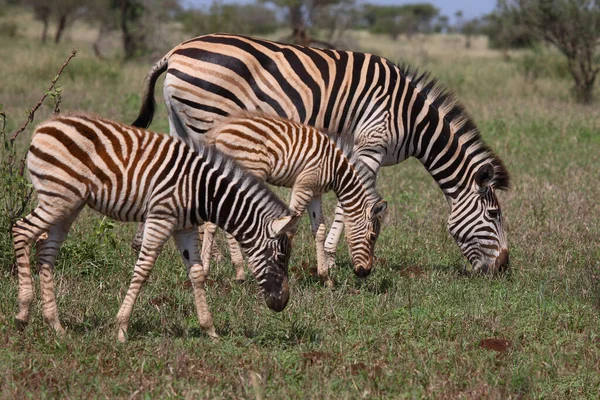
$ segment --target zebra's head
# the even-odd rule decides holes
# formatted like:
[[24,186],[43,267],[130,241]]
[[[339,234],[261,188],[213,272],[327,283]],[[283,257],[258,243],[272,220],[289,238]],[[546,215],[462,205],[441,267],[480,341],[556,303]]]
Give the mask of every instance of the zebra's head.
[[374,250],[376,241],[379,235],[383,216],[387,208],[387,202],[378,196],[372,196],[377,198],[373,201],[367,202],[367,209],[362,209],[355,213],[349,213],[345,210],[345,218],[346,240],[352,258],[355,274],[360,277],[365,277],[369,275],[374,261]]
[[295,231],[300,217],[291,215],[275,219],[267,223],[266,228],[266,238],[256,241],[248,246],[251,248],[248,252],[249,260],[249,267],[255,276],[265,297],[265,300],[269,308],[278,312],[283,310],[287,305],[289,298],[288,273],[288,264],[291,252],[291,240],[288,235],[288,233]]
[[472,265],[473,272],[490,273],[503,272],[509,265],[508,249],[500,206],[494,190],[503,190],[509,187],[508,175],[502,164],[495,166],[490,163],[485,163],[474,172],[471,186],[453,201],[451,214],[448,221],[448,230],[457,242],[463,253]]

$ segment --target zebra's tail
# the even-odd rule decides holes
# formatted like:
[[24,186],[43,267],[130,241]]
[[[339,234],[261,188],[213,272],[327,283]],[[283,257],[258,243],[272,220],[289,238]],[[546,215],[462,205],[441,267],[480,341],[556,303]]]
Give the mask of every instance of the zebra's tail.
[[154,95],[155,84],[159,76],[167,70],[168,64],[168,58],[170,54],[168,54],[152,66],[147,76],[142,103],[137,119],[132,124],[133,126],[146,129],[151,123],[155,112],[156,106]]

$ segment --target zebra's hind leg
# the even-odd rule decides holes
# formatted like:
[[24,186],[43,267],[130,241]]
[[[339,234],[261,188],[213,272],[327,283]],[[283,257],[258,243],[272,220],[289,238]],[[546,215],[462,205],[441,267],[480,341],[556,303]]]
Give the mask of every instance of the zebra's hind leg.
[[60,247],[66,238],[73,222],[83,207],[81,206],[65,220],[54,225],[48,232],[48,236],[43,240],[38,241],[37,248],[38,257],[37,266],[40,276],[40,287],[42,298],[42,312],[45,320],[58,334],[64,334],[64,329],[60,323],[54,291],[54,278],[53,273],[56,256]]
[[230,252],[231,260],[236,270],[236,276],[235,280],[240,283],[246,281],[246,272],[245,272],[243,255],[241,247],[232,235],[226,233],[228,247]]
[[183,259],[187,269],[189,278],[192,284],[199,322],[202,329],[213,339],[217,339],[218,336],[215,330],[211,314],[207,303],[205,289],[204,285],[209,273],[209,269],[208,264],[202,264],[200,257],[198,242],[196,231],[193,229],[189,230],[176,231],[173,235],[177,246]]
[[[24,329],[29,320],[29,309],[34,297],[34,291],[31,272],[30,259],[31,248],[34,242],[44,234],[53,231],[54,226],[67,216],[70,216],[71,212],[65,209],[50,207],[40,201],[40,204],[29,214],[15,223],[12,228],[13,243],[17,263],[19,284],[18,295],[19,311],[15,318],[15,324],[20,329]],[[48,237],[42,241],[40,252],[45,254],[47,246]],[[47,285],[43,291],[47,293]],[[52,213],[48,210],[52,209]]]
[[126,342],[128,325],[134,304],[142,286],[148,277],[162,248],[168,239],[176,223],[176,221],[159,218],[148,217],[145,223],[141,247],[129,288],[117,315],[118,335],[118,340],[122,342]]
[[141,248],[143,236],[144,228],[144,222],[139,222],[138,225],[136,232],[133,238],[131,243],[131,247],[136,254],[138,254]]
[[344,221],[343,210],[340,204],[338,203],[335,210],[335,217],[325,242],[324,254],[325,258],[325,262],[327,266],[328,270],[336,267],[336,263],[335,259],[337,247],[338,243],[342,236],[344,229]]
[[319,278],[324,285],[328,287],[333,287],[333,283],[328,273],[328,266],[325,261],[325,247],[324,249],[326,234],[326,229],[322,212],[321,196],[315,196],[308,205],[308,212],[310,217],[312,232],[315,239],[317,263],[317,271]]

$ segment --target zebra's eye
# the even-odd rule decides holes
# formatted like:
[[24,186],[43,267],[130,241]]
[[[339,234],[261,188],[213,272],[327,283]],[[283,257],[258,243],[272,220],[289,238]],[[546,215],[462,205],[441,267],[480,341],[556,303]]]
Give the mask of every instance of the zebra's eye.
[[495,219],[497,219],[499,216],[499,210],[497,209],[488,209],[487,212],[490,218]]

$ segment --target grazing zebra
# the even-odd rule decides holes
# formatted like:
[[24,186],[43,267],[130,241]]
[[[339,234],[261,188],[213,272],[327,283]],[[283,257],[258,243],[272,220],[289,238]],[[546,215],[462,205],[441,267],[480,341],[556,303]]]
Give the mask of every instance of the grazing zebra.
[[[206,134],[205,143],[228,155],[258,178],[274,185],[292,188],[290,206],[291,211],[301,216],[308,207],[313,234],[316,241],[318,274],[322,281],[331,286],[324,257],[324,245],[326,232],[321,207],[321,194],[333,189],[343,209],[347,241],[356,274],[363,277],[369,274],[373,263],[375,241],[379,234],[381,218],[387,204],[375,190],[374,179],[362,180],[357,170],[332,138],[312,127],[279,118],[246,113],[225,119]],[[202,253],[202,264],[208,266],[215,229],[214,224],[206,224]],[[235,241],[228,237],[233,261],[236,266],[238,280],[244,280],[243,261],[235,245]]]
[[[158,76],[166,71],[164,92],[169,118],[171,134],[192,142],[200,142],[207,131],[219,120],[240,110],[256,110],[316,127],[325,131],[354,135],[355,157],[376,175],[381,166],[395,165],[412,156],[419,160],[439,185],[451,207],[447,228],[476,271],[496,271],[508,266],[508,249],[500,210],[495,191],[508,189],[509,175],[501,160],[485,145],[473,121],[454,98],[427,75],[395,64],[381,57],[369,54],[281,44],[265,40],[226,34],[213,34],[195,38],[178,45],[153,66],[149,73],[141,110],[134,125],[144,127],[150,125],[155,109],[153,93]],[[326,242],[327,255],[332,256],[342,231],[342,213],[338,206],[336,217]]]
[[295,229],[299,216],[294,216],[280,199],[266,188],[264,184],[242,170],[215,150],[189,147],[180,140],[88,115],[57,116],[42,124],[35,130],[27,158],[29,173],[38,197],[38,206],[28,215],[14,224],[12,231],[18,267],[19,285],[18,299],[20,308],[15,320],[18,326],[26,326],[33,294],[29,257],[32,244],[38,239],[38,254],[44,319],[59,333],[65,332],[59,321],[53,288],[53,272],[55,257],[74,220],[86,204],[103,214],[120,221],[146,221],[141,248],[129,289],[117,316],[119,341],[124,341],[133,306],[141,287],[148,277],[164,243],[172,234],[184,261],[193,287],[200,325],[212,337],[217,337],[205,296],[204,283],[209,270],[201,265],[196,226],[205,221],[211,221],[233,235],[247,252],[250,267],[261,287],[268,305],[272,310],[281,311],[286,306],[289,296],[287,265],[290,252],[290,242],[285,232]]

